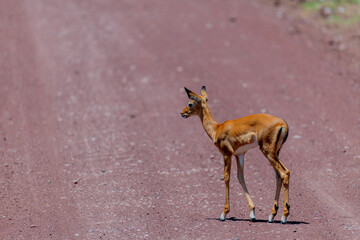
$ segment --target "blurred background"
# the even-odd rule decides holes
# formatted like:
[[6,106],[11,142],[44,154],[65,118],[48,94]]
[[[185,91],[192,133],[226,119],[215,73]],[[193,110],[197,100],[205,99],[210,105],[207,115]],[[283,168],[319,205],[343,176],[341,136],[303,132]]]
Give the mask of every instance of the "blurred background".
[[[357,239],[360,234],[360,146],[359,138],[360,116],[360,56],[359,1],[211,0],[204,1],[148,0],[106,0],[18,1],[0,0],[0,239],[274,239]],[[210,109],[216,121],[221,122],[257,113],[267,113],[283,118],[289,124],[290,134],[279,158],[291,170],[290,191],[291,212],[286,226],[280,224],[281,208],[274,224],[267,223],[275,193],[275,178],[273,169],[258,150],[249,151],[245,158],[245,176],[248,188],[256,206],[258,222],[250,222],[246,199],[236,177],[234,163],[231,179],[231,211],[226,222],[218,222],[224,203],[223,160],[196,117],[184,120],[179,114],[188,102],[184,86],[197,93],[204,84],[207,88]]]

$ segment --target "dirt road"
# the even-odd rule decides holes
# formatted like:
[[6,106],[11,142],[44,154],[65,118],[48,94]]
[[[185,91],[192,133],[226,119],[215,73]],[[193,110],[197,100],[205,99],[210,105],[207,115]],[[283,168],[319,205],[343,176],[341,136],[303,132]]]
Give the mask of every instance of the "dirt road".
[[[360,239],[360,143],[359,139],[360,113],[359,75],[347,70],[346,57],[328,47],[323,35],[304,23],[298,32],[292,31],[292,21],[280,18],[275,8],[252,1],[174,1],[84,1],[2,1],[0,5],[0,198],[0,239],[286,239]],[[275,191],[275,178],[272,168],[258,150],[247,152],[245,160],[245,177],[257,210],[258,222],[250,222],[246,199],[235,177],[234,164],[231,182],[231,211],[226,222],[218,222],[224,204],[223,161],[196,118],[182,119],[179,114],[188,101],[183,86],[198,92],[203,84],[207,86],[213,117],[219,122],[255,113],[265,112],[284,118],[290,126],[290,134],[280,156],[285,165],[291,170],[290,194],[291,214],[287,225],[280,225],[281,210],[274,224],[267,223]]]

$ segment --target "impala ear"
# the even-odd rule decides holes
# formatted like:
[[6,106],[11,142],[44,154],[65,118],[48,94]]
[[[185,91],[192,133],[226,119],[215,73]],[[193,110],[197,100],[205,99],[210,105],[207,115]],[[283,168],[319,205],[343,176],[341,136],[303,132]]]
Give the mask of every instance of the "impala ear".
[[200,101],[200,98],[196,94],[185,87],[184,88],[185,90],[189,98],[189,99],[193,100]]
[[206,87],[204,86],[202,87],[200,92],[202,97],[206,100],[207,103],[208,100],[208,96],[206,91]]

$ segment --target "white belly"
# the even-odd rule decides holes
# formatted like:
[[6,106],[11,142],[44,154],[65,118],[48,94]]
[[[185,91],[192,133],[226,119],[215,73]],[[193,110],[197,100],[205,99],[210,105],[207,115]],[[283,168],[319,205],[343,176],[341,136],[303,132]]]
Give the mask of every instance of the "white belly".
[[258,145],[257,141],[252,142],[254,143],[247,144],[240,147],[234,152],[234,155],[238,155],[244,153],[253,148],[259,147],[258,146]]

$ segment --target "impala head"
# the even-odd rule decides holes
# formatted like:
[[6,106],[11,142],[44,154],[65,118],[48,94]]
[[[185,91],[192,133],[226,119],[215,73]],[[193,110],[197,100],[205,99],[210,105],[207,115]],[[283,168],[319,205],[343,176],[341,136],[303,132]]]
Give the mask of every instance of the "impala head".
[[206,91],[206,87],[204,86],[201,88],[200,95],[198,95],[191,91],[185,87],[185,90],[190,100],[185,108],[182,110],[181,115],[183,118],[187,118],[193,115],[198,115],[201,113],[202,107],[202,103],[206,103],[208,99],[208,97]]

